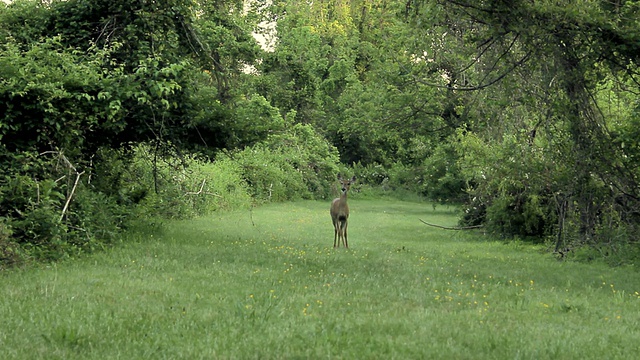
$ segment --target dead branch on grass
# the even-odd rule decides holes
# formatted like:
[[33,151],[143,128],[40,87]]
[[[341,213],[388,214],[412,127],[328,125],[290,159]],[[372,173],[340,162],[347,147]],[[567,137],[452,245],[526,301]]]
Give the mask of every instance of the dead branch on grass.
[[421,222],[429,226],[430,226],[447,230],[468,230],[481,228],[484,226],[482,225],[478,225],[462,227],[450,227],[433,224],[423,221],[425,220],[419,219]]

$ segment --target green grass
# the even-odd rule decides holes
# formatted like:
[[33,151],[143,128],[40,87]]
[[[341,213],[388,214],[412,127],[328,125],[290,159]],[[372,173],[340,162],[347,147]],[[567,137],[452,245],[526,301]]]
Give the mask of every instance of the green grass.
[[349,250],[332,248],[333,234],[327,201],[269,205],[249,211],[227,213],[195,220],[167,223],[164,233],[136,237],[121,247],[82,259],[34,269],[14,270],[0,274],[0,359],[274,359],[291,358],[426,359],[632,359],[638,355],[640,332],[640,274],[632,268],[610,268],[603,265],[560,262],[532,246],[491,241],[480,233],[439,230],[420,223],[417,218],[444,225],[454,225],[457,219],[452,209],[413,202],[350,199]]

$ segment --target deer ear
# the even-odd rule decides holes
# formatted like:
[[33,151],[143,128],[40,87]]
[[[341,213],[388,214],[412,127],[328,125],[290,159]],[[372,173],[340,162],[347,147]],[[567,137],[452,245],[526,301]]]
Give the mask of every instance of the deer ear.
[[356,176],[354,175],[351,180],[353,182],[357,181],[356,180]]
[[337,178],[338,180],[342,180],[342,177],[340,173],[338,173]]

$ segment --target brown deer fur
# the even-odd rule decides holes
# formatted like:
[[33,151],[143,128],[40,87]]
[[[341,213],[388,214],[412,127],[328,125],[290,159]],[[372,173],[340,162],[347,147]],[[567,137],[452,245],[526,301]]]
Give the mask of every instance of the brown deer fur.
[[350,187],[356,180],[355,176],[349,180],[345,180],[338,174],[338,179],[341,185],[341,192],[340,197],[333,200],[331,206],[330,212],[334,228],[334,248],[340,246],[340,241],[342,241],[345,247],[348,248],[347,231],[347,225],[349,214],[349,208],[347,202],[347,193]]

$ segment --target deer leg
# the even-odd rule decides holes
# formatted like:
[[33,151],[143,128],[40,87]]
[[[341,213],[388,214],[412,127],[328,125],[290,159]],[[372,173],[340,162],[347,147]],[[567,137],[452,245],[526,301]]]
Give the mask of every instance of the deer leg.
[[344,239],[343,237],[344,243],[345,248],[348,248],[347,231],[347,224],[348,224],[346,220],[345,219],[343,233]]
[[338,245],[339,247],[339,224],[334,222],[334,248],[338,247],[336,246]]
[[343,246],[344,244],[344,228],[345,222],[342,220],[341,219],[338,223],[338,248],[342,242]]

